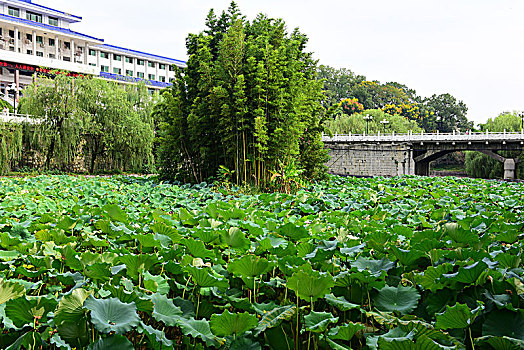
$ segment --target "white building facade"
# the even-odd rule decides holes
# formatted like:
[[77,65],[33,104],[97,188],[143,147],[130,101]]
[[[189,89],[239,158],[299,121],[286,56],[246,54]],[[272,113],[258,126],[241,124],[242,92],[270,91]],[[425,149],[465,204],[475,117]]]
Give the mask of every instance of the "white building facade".
[[[40,72],[45,73],[51,70],[65,71],[72,75],[92,75],[129,84],[143,80],[151,91],[158,90],[169,86],[175,75],[174,66],[185,67],[184,61],[169,58],[105,44],[103,39],[76,32],[70,29],[71,24],[80,22],[83,18],[34,3],[30,0],[0,0],[0,96],[10,95],[18,100],[19,92],[26,86],[32,83],[34,75]],[[17,88],[13,92],[7,88],[14,83]]]

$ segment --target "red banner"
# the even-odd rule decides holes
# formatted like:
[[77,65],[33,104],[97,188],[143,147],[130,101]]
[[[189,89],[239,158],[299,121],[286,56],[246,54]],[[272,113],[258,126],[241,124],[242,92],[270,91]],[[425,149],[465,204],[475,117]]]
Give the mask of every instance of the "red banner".
[[5,68],[31,72],[47,74],[48,75],[58,75],[60,74],[75,77],[84,77],[83,74],[74,73],[65,71],[61,71],[56,69],[52,69],[23,64],[8,62],[0,60],[0,67],[5,67]]

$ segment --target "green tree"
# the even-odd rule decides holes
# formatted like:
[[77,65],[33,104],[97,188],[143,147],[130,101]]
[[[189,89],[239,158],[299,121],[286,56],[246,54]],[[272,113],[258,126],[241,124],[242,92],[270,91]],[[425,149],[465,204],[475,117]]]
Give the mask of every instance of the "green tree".
[[29,147],[40,152],[45,158],[45,167],[63,170],[72,170],[71,165],[75,159],[82,158],[89,161],[88,168],[92,173],[98,168],[106,170],[139,170],[143,167],[154,164],[152,149],[154,134],[154,127],[151,113],[153,101],[144,86],[129,85],[125,86],[95,78],[73,78],[58,74],[53,78],[39,76],[32,85],[26,88],[24,97],[21,101],[20,107],[22,112],[35,116],[37,120],[31,128],[25,128],[29,141]]
[[187,44],[189,60],[183,73],[179,72],[174,85],[164,93],[163,99],[155,109],[155,117],[163,121],[160,130],[159,162],[164,178],[199,182],[216,175],[219,169],[226,169],[238,184],[248,182],[258,184],[267,182],[273,172],[282,165],[296,164],[309,178],[323,174],[326,153],[321,142],[322,125],[321,84],[316,78],[316,63],[305,49],[307,38],[297,30],[288,34],[284,21],[259,15],[252,21],[248,21],[241,15],[234,1],[228,11],[217,18],[212,9],[206,20],[207,30],[201,33],[188,35]]
[[139,169],[153,164],[152,154],[153,130],[151,115],[153,101],[144,85],[122,87],[99,79],[83,79],[78,82],[77,102],[86,126],[84,134],[86,143],[85,148],[90,160],[89,169],[91,173],[95,172],[97,164],[101,164],[103,168]]
[[28,126],[18,123],[4,122],[0,122],[0,174],[4,174],[10,171],[14,163],[20,160],[23,152],[23,129]]
[[429,111],[431,112],[436,124],[437,129],[441,132],[448,133],[457,130],[465,131],[473,127],[473,123],[468,121],[466,115],[468,109],[464,102],[458,100],[451,95],[446,93],[447,94],[434,95],[429,98],[425,99],[424,104]]
[[[485,178],[502,178],[504,174],[504,168],[502,163],[480,152],[467,152],[465,164],[467,174],[472,177]],[[482,131],[505,132],[521,132],[521,116],[516,112],[505,112],[494,118],[489,118],[487,122],[480,126]],[[524,173],[524,166],[522,152],[518,151],[504,151],[499,153],[503,156],[509,158],[520,158],[521,162],[517,166],[518,177],[521,178]]]
[[359,84],[366,79],[364,76],[358,75],[348,69],[344,68],[339,69],[324,65],[320,65],[318,68],[318,79],[323,80],[323,95],[322,104],[324,108],[329,109],[331,106],[336,105],[342,100],[351,96],[351,91]]
[[41,152],[45,159],[45,166],[48,170],[52,166],[62,169],[66,169],[68,165],[72,163],[77,154],[81,140],[82,131],[84,127],[84,120],[78,108],[75,87],[75,79],[58,73],[54,78],[40,76],[35,83],[25,89],[24,96],[21,100],[19,109],[22,113],[26,113],[38,117],[39,121],[29,130],[33,131],[29,136],[31,147]]
[[355,97],[363,104],[365,109],[381,109],[388,105],[401,105],[409,102],[409,97],[404,91],[392,83],[382,84],[377,81],[363,81],[351,90],[350,95],[351,97]]
[[366,130],[366,123],[364,116],[368,115],[373,118],[369,121],[369,134],[383,133],[384,125],[380,122],[387,119],[388,123],[386,129],[387,133],[393,132],[398,133],[407,133],[410,131],[417,133],[422,131],[415,121],[409,120],[400,115],[394,115],[388,114],[379,109],[375,109],[371,110],[366,110],[361,113],[349,116],[345,115],[338,116],[334,119],[329,119],[324,122],[325,132],[329,134],[363,134]]

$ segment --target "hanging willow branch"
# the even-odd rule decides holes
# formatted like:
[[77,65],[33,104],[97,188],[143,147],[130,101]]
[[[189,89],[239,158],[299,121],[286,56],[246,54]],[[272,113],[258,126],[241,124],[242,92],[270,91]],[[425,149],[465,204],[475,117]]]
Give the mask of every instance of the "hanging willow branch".
[[13,163],[20,160],[23,147],[23,134],[22,130],[23,126],[19,124],[0,122],[0,174],[5,174],[10,171]]
[[144,85],[130,85],[126,87],[96,78],[73,78],[57,74],[56,78],[39,77],[32,86],[28,87],[20,105],[22,112],[35,116],[37,120],[33,128],[27,128],[29,148],[39,152],[46,160],[44,165],[46,169],[58,169],[64,171],[73,171],[80,159],[86,171],[94,172],[98,170],[109,171],[113,170],[130,171],[150,167],[154,164],[153,151],[154,126],[151,116],[153,101]]

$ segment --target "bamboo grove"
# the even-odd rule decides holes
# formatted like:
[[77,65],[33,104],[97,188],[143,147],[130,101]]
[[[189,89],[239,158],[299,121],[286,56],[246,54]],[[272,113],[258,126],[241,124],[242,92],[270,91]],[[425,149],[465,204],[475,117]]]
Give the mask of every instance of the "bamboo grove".
[[154,107],[155,118],[162,121],[160,128],[160,167],[164,177],[186,181],[199,182],[216,175],[220,171],[235,184],[246,183],[264,185],[275,174],[287,168],[292,168],[313,179],[324,173],[324,166],[327,156],[321,142],[322,126],[321,100],[322,94],[322,83],[316,80],[316,63],[305,49],[307,38],[296,29],[288,33],[284,21],[259,15],[252,21],[248,21],[239,12],[234,2],[230,8],[217,17],[211,9],[206,21],[206,30],[198,34],[190,34],[186,41],[189,59],[185,70],[178,73],[175,83],[164,95],[162,101]]

